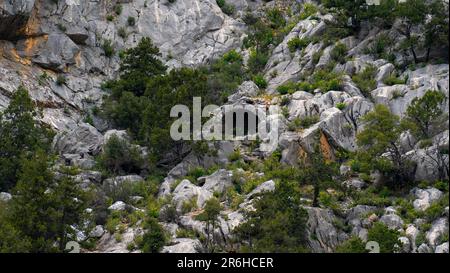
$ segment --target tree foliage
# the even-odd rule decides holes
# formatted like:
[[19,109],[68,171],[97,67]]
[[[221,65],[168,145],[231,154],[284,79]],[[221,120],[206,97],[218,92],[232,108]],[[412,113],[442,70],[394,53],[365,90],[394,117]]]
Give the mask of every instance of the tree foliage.
[[40,117],[40,112],[36,108],[27,91],[24,87],[19,87],[12,97],[9,105],[2,114],[0,112],[0,191],[8,190],[15,186],[18,179],[18,173],[20,169],[20,162],[22,157],[30,158],[39,148],[49,152],[50,143],[52,135],[51,131],[40,124],[36,119]]

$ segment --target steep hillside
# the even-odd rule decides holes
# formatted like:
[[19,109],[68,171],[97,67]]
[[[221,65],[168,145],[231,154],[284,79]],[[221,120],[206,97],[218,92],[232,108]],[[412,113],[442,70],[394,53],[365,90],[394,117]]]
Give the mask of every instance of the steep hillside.
[[[366,241],[378,241],[382,252],[448,252],[449,124],[448,2],[411,0],[399,5],[394,1],[382,1],[380,6],[368,6],[364,0],[350,6],[339,1],[161,0],[0,0],[0,137],[0,242],[0,252],[64,251],[66,241],[77,241],[86,252],[364,252]],[[177,104],[191,105],[193,97],[200,95],[205,103],[220,105],[215,114],[231,107],[250,106],[265,110],[275,106],[281,111],[268,114],[267,120],[276,124],[276,138],[199,141],[171,141],[170,136],[170,108]],[[46,213],[32,211],[42,206],[65,209],[48,212],[54,219],[42,219]],[[41,221],[47,230],[34,239],[33,231]],[[30,223],[15,220],[20,212],[30,216]],[[212,121],[211,126],[223,123],[221,115]],[[56,221],[67,212],[71,220]],[[49,226],[53,221],[62,225],[54,230]],[[28,210],[23,209],[28,200],[34,200]]]

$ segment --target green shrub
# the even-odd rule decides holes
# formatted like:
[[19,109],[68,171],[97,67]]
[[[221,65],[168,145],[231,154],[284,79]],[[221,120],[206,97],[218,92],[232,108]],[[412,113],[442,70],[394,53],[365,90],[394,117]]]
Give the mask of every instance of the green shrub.
[[315,14],[319,11],[319,9],[316,4],[310,3],[304,3],[302,9],[302,10],[299,15],[299,19],[302,20],[304,20],[311,16]]
[[319,116],[315,115],[313,116],[309,116],[301,118],[296,118],[288,124],[288,130],[293,131],[297,130],[298,129],[304,129],[308,128],[313,125],[319,122]]
[[56,84],[60,86],[65,85],[67,81],[65,76],[60,74],[61,75],[58,75],[56,80]]
[[114,12],[118,15],[120,15],[121,14],[123,9],[122,5],[118,4],[117,3],[114,7]]
[[297,37],[290,39],[287,44],[290,51],[290,52],[294,52],[298,50],[300,50],[306,47],[310,44],[310,40],[308,39],[301,39]]
[[337,43],[333,49],[331,50],[330,55],[331,59],[336,62],[342,64],[346,62],[346,55],[348,50],[346,46],[347,45],[345,45],[341,43]]
[[125,140],[120,138],[116,135],[112,135],[108,140],[105,145],[102,153],[99,158],[99,162],[102,169],[110,173],[116,174],[135,173],[139,173],[142,167],[143,159],[141,158],[139,150],[135,147],[134,147]]
[[120,38],[121,37],[123,39],[125,39],[127,37],[127,33],[125,28],[124,27],[120,27],[118,30],[118,34]]
[[352,236],[352,237],[337,247],[335,251],[337,253],[366,253],[369,251],[365,249],[365,245],[364,243],[360,238],[356,236]]
[[127,19],[127,22],[129,26],[135,26],[136,22],[135,18],[131,16],[130,15]]
[[139,246],[144,253],[155,253],[159,252],[166,243],[167,239],[164,233],[164,229],[162,227],[157,221],[157,220],[153,218],[149,218],[145,223],[145,227],[146,231],[143,236]]
[[400,237],[400,233],[398,231],[389,229],[386,225],[380,222],[376,222],[373,226],[368,232],[368,241],[374,241],[378,243],[380,247],[380,253],[393,253],[398,250],[399,245],[401,248],[401,242],[397,239]]
[[365,96],[370,96],[370,91],[374,90],[376,87],[376,82],[375,78],[377,74],[378,70],[374,65],[369,65],[363,70],[359,73],[354,75],[352,78],[353,81]]
[[257,76],[254,76],[252,80],[253,80],[253,81],[260,89],[264,89],[267,88],[267,84],[268,85],[266,80],[265,80],[264,76],[260,75],[255,75]]
[[336,104],[336,108],[337,108],[342,111],[343,110],[348,106],[343,102],[340,102]]
[[113,56],[115,52],[114,48],[112,44],[112,41],[108,39],[106,39],[103,41],[102,48],[106,57],[111,57]]
[[404,84],[406,83],[406,79],[402,79],[398,77],[394,74],[390,74],[386,79],[384,79],[383,83],[390,86],[400,84]]

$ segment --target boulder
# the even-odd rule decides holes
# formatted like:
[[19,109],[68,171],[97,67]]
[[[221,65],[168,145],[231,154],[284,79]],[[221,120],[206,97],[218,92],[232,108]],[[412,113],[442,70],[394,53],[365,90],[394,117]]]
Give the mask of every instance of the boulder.
[[0,192],[0,201],[3,202],[7,202],[11,200],[12,199],[12,195],[10,193],[4,192]]
[[127,205],[128,204],[126,204],[122,201],[116,201],[115,203],[108,207],[108,210],[115,211],[122,211],[126,209]]
[[305,207],[309,215],[307,223],[307,242],[312,251],[316,253],[331,252],[339,245],[345,240],[345,236],[335,228],[333,224],[335,220],[335,217],[331,210],[318,208],[309,207]]
[[403,228],[404,221],[401,218],[401,217],[395,214],[386,214],[388,215],[383,215],[380,219],[380,221],[384,223],[389,229],[392,229],[397,230]]
[[63,72],[67,67],[76,63],[76,55],[80,52],[80,48],[65,34],[53,34],[53,33],[48,36],[46,43],[42,47],[38,47],[37,55],[33,58],[33,62],[45,68],[54,70],[59,72]]
[[365,182],[360,179],[356,178],[351,178],[351,179],[344,181],[343,184],[345,187],[357,190],[361,190],[365,188],[367,185]]
[[417,252],[420,253],[432,253],[432,250],[427,244],[423,243],[417,248]]
[[246,196],[246,200],[250,200],[251,199],[256,195],[266,192],[271,192],[275,190],[275,183],[273,180],[269,180],[259,185]]
[[202,189],[208,191],[212,193],[216,192],[220,194],[224,193],[227,189],[233,185],[232,179],[233,175],[233,171],[228,171],[224,169],[221,169],[208,176],[199,178],[199,182],[204,182]]
[[106,186],[114,187],[115,186],[119,186],[124,183],[128,183],[132,184],[142,182],[145,180],[140,176],[138,175],[127,175],[125,176],[119,176],[111,178],[109,178],[103,181],[103,185]]
[[399,237],[398,240],[400,241],[401,245],[401,252],[406,253],[412,252],[411,251],[411,244],[410,240],[406,237]]
[[228,97],[228,101],[232,103],[238,101],[240,98],[245,97],[253,97],[257,95],[259,91],[259,87],[252,81],[244,81],[238,88],[236,92]]
[[449,253],[449,242],[446,242],[442,244],[437,246],[435,250],[435,253]]
[[426,234],[426,238],[429,243],[430,246],[434,247],[442,242],[439,241],[446,235],[448,236],[449,229],[448,228],[449,224],[448,222],[448,218],[443,217],[434,221],[430,229]]
[[188,180],[185,179],[177,186],[173,192],[173,201],[178,211],[181,211],[184,203],[188,202],[194,198],[198,207],[202,208],[206,201],[213,197],[213,193],[193,184]]
[[424,211],[434,202],[440,199],[443,195],[443,193],[437,189],[433,188],[422,189],[418,188],[415,188],[411,190],[411,192],[416,198],[413,203],[414,208],[419,211]]
[[61,154],[83,154],[96,155],[100,152],[103,141],[103,135],[94,127],[85,123],[83,123],[75,128],[69,131],[65,131],[58,133],[55,137],[53,141],[53,146],[55,150]]
[[98,225],[96,226],[95,226],[93,230],[89,233],[89,237],[94,238],[98,238],[102,237],[105,232],[105,231],[102,225]]
[[165,245],[161,251],[161,253],[195,253],[197,252],[197,248],[201,245],[200,241],[198,239],[182,238],[175,238],[171,243],[171,245],[166,246]]

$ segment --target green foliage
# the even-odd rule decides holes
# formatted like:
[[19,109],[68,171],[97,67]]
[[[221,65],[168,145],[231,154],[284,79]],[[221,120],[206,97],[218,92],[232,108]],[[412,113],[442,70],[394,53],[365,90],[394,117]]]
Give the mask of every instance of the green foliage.
[[298,50],[300,50],[306,47],[310,44],[310,40],[306,39],[301,39],[297,37],[290,39],[287,44],[290,51],[290,52],[294,52]]
[[57,77],[56,84],[60,86],[65,85],[67,80],[66,81],[66,77],[63,75],[58,75]]
[[111,40],[107,39],[105,40],[104,40],[101,46],[104,52],[105,56],[109,58],[113,56],[115,52],[113,45]]
[[[362,148],[358,155],[358,159],[362,162],[369,165],[372,169],[380,171],[388,180],[388,184],[394,187],[400,187],[411,181],[412,177],[412,167],[410,162],[404,158],[402,150],[398,143],[400,135],[405,129],[405,123],[400,121],[399,117],[392,114],[386,106],[382,105],[376,105],[374,111],[368,113],[361,118],[365,125],[364,130],[357,135],[357,143]],[[388,157],[382,156],[386,152],[390,152]]]
[[127,22],[128,26],[135,26],[136,22],[136,19],[134,17],[130,16],[127,18]]
[[346,55],[348,50],[346,46],[347,45],[345,45],[341,43],[337,43],[330,53],[331,60],[332,60],[337,63],[344,64],[346,61]]
[[298,83],[297,90],[301,90],[310,92],[316,89],[320,89],[324,93],[330,91],[338,91],[342,89],[342,74],[334,72],[327,69],[322,69],[318,70],[306,81]]
[[446,99],[445,95],[441,91],[428,90],[423,97],[419,98],[417,97],[413,99],[406,112],[408,120],[412,122],[414,126],[413,131],[416,137],[422,139],[431,137],[431,128],[442,122],[444,111],[440,108]]
[[300,129],[304,129],[308,128],[313,125],[319,122],[319,116],[313,115],[315,116],[308,116],[301,118],[296,118],[288,124],[288,130],[293,131]]
[[118,15],[120,15],[121,14],[123,9],[122,5],[118,4],[117,3],[114,7],[114,12]]
[[206,222],[206,231],[207,235],[206,244],[206,250],[211,253],[212,253],[216,250],[217,244],[215,243],[214,232],[217,226],[218,222],[218,218],[222,209],[222,204],[221,206],[220,202],[214,197],[205,202],[204,211],[196,217],[197,220]]
[[383,83],[390,86],[400,84],[405,84],[406,82],[406,80],[398,77],[394,74],[390,74],[383,82]]
[[260,51],[254,50],[250,52],[250,56],[248,62],[249,71],[254,74],[257,74],[264,69],[268,61],[268,54],[265,53]]
[[374,65],[370,65],[363,69],[360,73],[354,75],[352,78],[353,81],[365,96],[369,96],[370,98],[370,92],[376,88],[376,82],[375,78],[377,74],[378,70]]
[[223,12],[228,15],[232,15],[233,14],[235,10],[235,6],[226,2],[225,0],[216,0],[217,5],[221,8],[222,12]]
[[74,235],[71,226],[81,223],[81,216],[84,209],[82,192],[71,178],[64,176],[57,180],[53,177],[52,173],[48,168],[48,162],[46,154],[39,150],[31,159],[23,158],[21,162],[21,170],[18,183],[14,189],[15,196],[11,201],[8,220],[15,229],[30,245],[27,251],[32,252],[50,252],[63,251],[65,244],[69,239],[68,235]]
[[336,104],[336,108],[337,108],[342,111],[343,110],[348,106],[343,102],[340,102]]
[[374,241],[378,243],[380,247],[380,253],[394,253],[398,248],[398,246],[401,246],[401,242],[398,239],[400,236],[399,232],[395,230],[390,230],[387,226],[380,222],[376,222],[373,226],[368,232],[368,241]]
[[263,253],[280,252],[305,252],[306,246],[306,237],[305,239],[306,230],[307,212],[301,207],[298,194],[290,183],[280,183],[274,192],[270,192],[263,195],[260,199],[255,202],[254,206],[256,210],[249,212],[246,216],[247,221],[236,228],[235,232],[239,241],[243,244],[241,251],[248,252],[259,252]]
[[50,144],[52,137],[52,132],[39,123],[36,119],[39,118],[41,113],[37,110],[26,89],[20,86],[17,91],[13,94],[9,106],[0,115],[0,191],[6,191],[14,187],[17,182],[20,168],[20,162],[22,157],[31,158],[36,151],[41,149],[47,152],[50,150]]
[[253,77],[253,80],[256,85],[261,89],[265,89],[267,86],[267,82],[264,77],[265,76],[259,75],[257,75]]
[[311,16],[315,14],[319,11],[319,8],[313,3],[304,3],[302,6],[302,10],[300,13],[299,18],[300,20],[304,20]]
[[138,149],[129,144],[127,140],[119,138],[117,135],[112,135],[108,140],[103,149],[103,151],[99,158],[99,162],[102,169],[110,173],[115,174],[139,173],[141,169],[143,164],[143,160]]
[[164,229],[158,222],[155,218],[148,217],[144,225],[145,230],[146,230],[141,241],[139,246],[144,253],[158,253],[166,243],[167,239],[164,233]]
[[365,245],[364,243],[359,237],[353,236],[352,237],[337,247],[335,251],[337,253],[365,253],[369,252],[365,249]]

